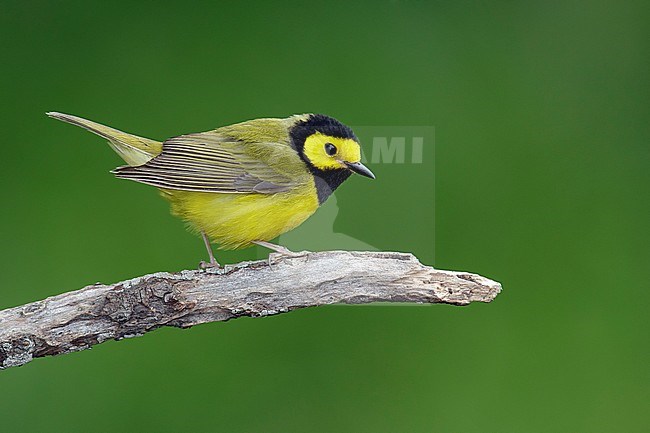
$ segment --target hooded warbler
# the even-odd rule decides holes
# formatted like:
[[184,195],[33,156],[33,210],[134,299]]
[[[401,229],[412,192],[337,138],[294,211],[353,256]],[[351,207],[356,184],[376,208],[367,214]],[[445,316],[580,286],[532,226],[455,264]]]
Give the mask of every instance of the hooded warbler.
[[119,178],[128,179],[156,187],[171,204],[172,213],[186,221],[191,229],[203,237],[210,259],[209,263],[202,262],[202,267],[219,266],[212,251],[211,242],[217,243],[220,249],[238,249],[257,244],[284,254],[292,254],[287,248],[267,242],[303,223],[353,172],[374,179],[373,173],[361,163],[361,150],[359,141],[351,129],[335,119],[321,114],[304,114],[283,118],[260,118],[204,132],[177,136],[161,142],[129,134],[76,116],[49,111],[48,116],[83,128],[108,140],[109,146],[128,164],[111,171]]

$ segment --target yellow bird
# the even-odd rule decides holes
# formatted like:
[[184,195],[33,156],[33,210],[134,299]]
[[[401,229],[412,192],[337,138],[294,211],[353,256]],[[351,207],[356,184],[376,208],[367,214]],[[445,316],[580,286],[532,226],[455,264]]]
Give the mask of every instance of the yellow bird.
[[170,203],[172,213],[186,221],[192,230],[202,235],[209,255],[209,263],[201,262],[202,267],[219,266],[212,251],[211,242],[217,243],[220,249],[240,249],[256,244],[283,254],[292,255],[287,248],[267,242],[303,223],[353,172],[374,179],[373,173],[361,163],[361,150],[359,142],[351,129],[333,118],[320,114],[295,115],[284,119],[265,118],[248,121],[205,132],[183,135],[160,142],[136,136],[75,116],[49,111],[48,116],[83,128],[107,139],[110,146],[127,164],[112,171],[117,177],[155,186]]

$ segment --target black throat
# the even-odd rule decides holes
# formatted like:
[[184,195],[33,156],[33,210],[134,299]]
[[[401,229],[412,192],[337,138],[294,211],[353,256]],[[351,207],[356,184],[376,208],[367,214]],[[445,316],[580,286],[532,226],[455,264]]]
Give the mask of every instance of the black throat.
[[326,201],[329,196],[352,174],[348,169],[342,169],[322,170],[317,168],[308,160],[304,154],[304,144],[307,137],[317,132],[333,137],[348,138],[358,141],[358,139],[350,128],[337,120],[328,116],[320,114],[312,114],[306,120],[298,122],[291,128],[290,134],[292,145],[314,177],[315,185],[318,196],[319,205]]
[[334,191],[351,175],[350,171],[345,169],[327,170],[328,171],[319,170],[308,164],[310,170],[314,176],[315,185],[319,201],[319,205],[325,202]]

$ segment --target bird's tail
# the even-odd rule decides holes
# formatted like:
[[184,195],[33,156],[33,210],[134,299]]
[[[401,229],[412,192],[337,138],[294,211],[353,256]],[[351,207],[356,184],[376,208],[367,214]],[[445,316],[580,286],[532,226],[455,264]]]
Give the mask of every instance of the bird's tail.
[[110,147],[128,164],[132,166],[136,166],[144,164],[157,155],[162,151],[162,143],[156,141],[126,133],[76,116],[55,112],[47,112],[48,116],[71,124],[79,126],[108,140]]

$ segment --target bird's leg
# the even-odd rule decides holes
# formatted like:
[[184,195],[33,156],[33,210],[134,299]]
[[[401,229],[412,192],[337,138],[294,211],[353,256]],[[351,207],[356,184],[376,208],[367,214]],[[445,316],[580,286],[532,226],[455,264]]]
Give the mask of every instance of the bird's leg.
[[199,265],[200,269],[215,268],[219,268],[220,266],[215,257],[213,253],[210,241],[208,237],[204,231],[200,231],[209,256],[209,263],[204,262],[206,261],[201,261]]
[[284,256],[291,257],[297,257],[304,256],[304,252],[294,252],[283,246],[264,241],[253,241],[253,243],[257,245],[271,250]]

